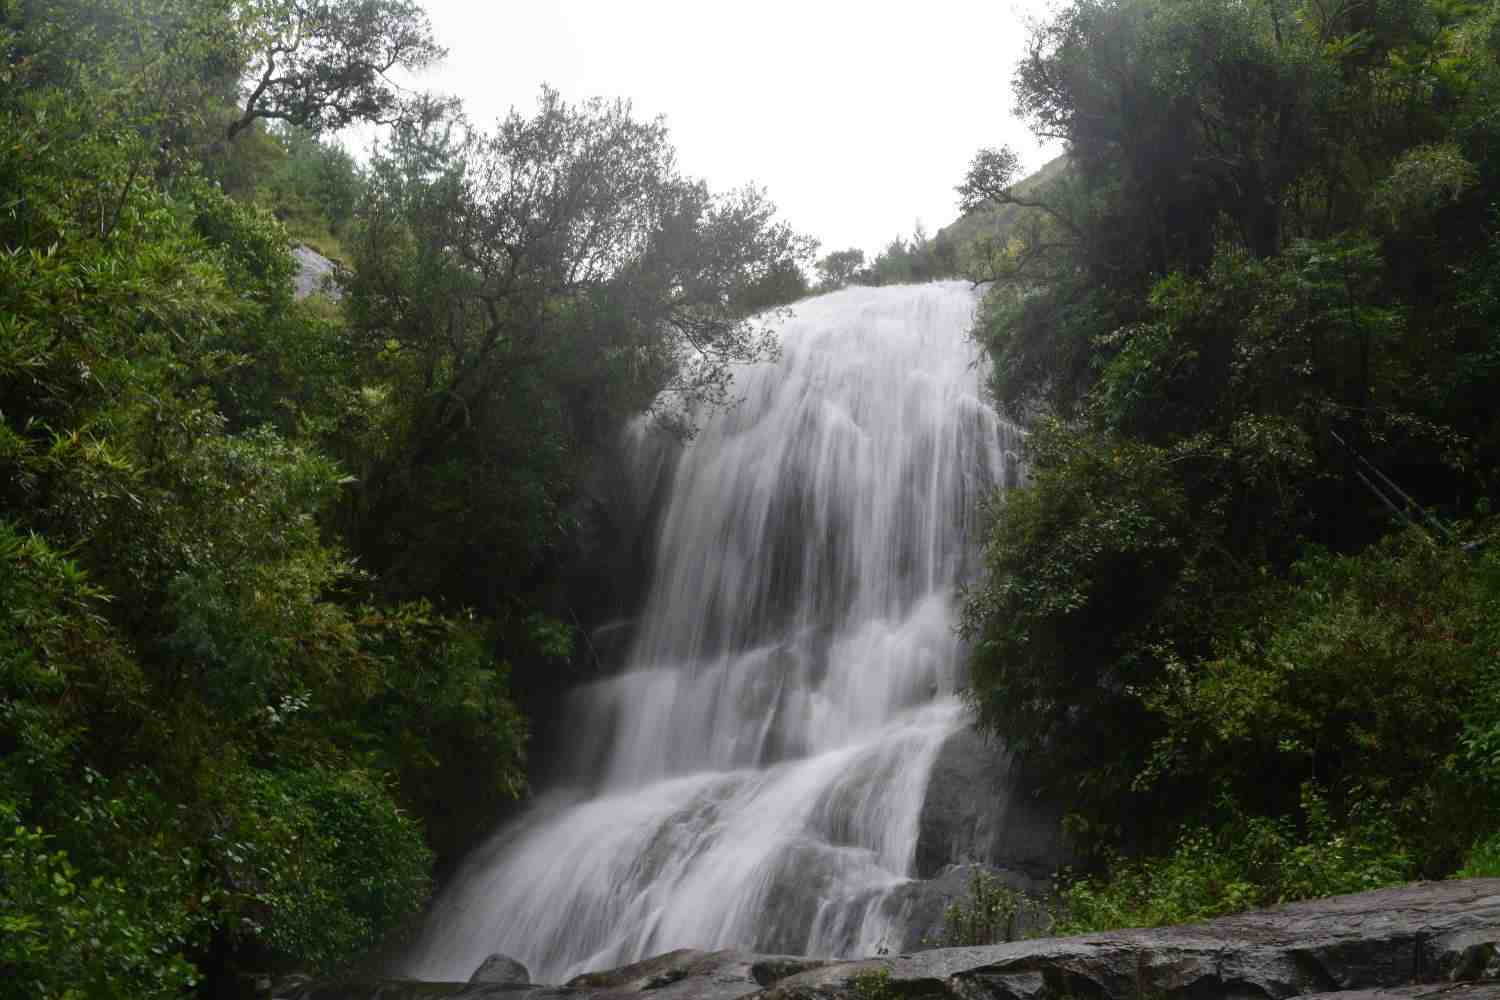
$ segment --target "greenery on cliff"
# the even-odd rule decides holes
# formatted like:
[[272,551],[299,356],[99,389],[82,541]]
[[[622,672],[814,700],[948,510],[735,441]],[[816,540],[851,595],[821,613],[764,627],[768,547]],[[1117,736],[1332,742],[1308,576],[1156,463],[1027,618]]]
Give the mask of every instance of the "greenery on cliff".
[[[435,864],[449,863],[524,785],[527,726],[513,693],[557,686],[570,668],[572,630],[553,586],[580,477],[594,448],[628,415],[652,404],[678,425],[687,406],[722,402],[731,366],[763,355],[773,345],[745,316],[806,290],[792,281],[811,246],[780,223],[759,190],[717,194],[676,170],[666,129],[614,103],[568,104],[544,90],[535,110],[476,129],[455,105],[402,91],[385,74],[423,66],[441,53],[420,9],[406,0],[0,0],[0,997],[232,996],[240,971],[336,965],[369,948],[424,903]],[[343,299],[293,300],[290,232],[342,258]],[[394,126],[363,168],[319,133],[360,120]]]
[[981,151],[960,188],[967,208],[1030,207],[1023,221],[973,261],[989,287],[976,332],[995,364],[991,387],[1003,407],[1030,426],[1030,484],[1002,501],[985,548],[986,578],[968,594],[964,627],[972,643],[973,699],[982,721],[1045,769],[1047,790],[1067,802],[1075,840],[1113,868],[1114,878],[1074,886],[1072,926],[1184,919],[1254,904],[1453,872],[1500,830],[1500,558],[1490,504],[1500,486],[1500,325],[1500,7],[1456,0],[1407,0],[1338,4],[1287,0],[1072,0],[1037,28],[1013,79],[1018,108],[1039,135],[1065,142],[1067,163],[1042,185],[1015,186],[1016,157],[1006,149]]

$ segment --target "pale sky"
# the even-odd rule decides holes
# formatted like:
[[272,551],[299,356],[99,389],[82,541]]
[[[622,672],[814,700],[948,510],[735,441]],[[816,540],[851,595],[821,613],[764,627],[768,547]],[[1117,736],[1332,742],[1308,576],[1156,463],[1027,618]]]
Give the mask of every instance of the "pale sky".
[[715,191],[753,182],[766,188],[787,222],[822,241],[821,253],[854,245],[872,255],[898,234],[909,237],[919,218],[931,234],[957,217],[955,188],[977,148],[1010,143],[1030,172],[1059,151],[1041,148],[1011,113],[1010,75],[1026,37],[1025,18],[1044,9],[1042,0],[1001,0],[991,3],[936,0],[890,4],[841,0],[763,0],[735,5],[713,0],[508,0],[424,0],[439,39],[451,53],[443,66],[420,77],[422,86],[461,97],[472,119],[487,126],[513,106],[529,113],[544,82],[572,101],[595,96],[628,98],[640,117],[665,116],[683,173],[706,179]]

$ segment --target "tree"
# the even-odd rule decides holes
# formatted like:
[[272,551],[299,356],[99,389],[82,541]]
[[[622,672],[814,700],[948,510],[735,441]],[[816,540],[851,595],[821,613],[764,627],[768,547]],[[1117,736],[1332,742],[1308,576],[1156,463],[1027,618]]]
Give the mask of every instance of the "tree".
[[253,0],[236,8],[244,70],[238,116],[227,126],[230,139],[258,119],[282,120],[315,132],[334,130],[359,121],[391,123],[408,110],[409,101],[389,75],[396,70],[415,71],[431,65],[447,53],[435,40],[426,12],[411,0]]
[[[1427,0],[1361,5],[1074,0],[1039,27],[1015,78],[1018,106],[1039,135],[1067,142],[1067,163],[1049,177],[1019,183],[1014,152],[981,150],[960,187],[966,211],[1011,209],[1006,237],[986,248],[979,277],[992,282],[974,331],[992,360],[991,386],[1004,409],[1032,424],[1030,483],[997,502],[982,579],[965,603],[975,702],[981,722],[1053,773],[1082,830],[1108,842],[1167,846],[1181,824],[1248,808],[1274,824],[1296,824],[1298,783],[1319,782],[1338,829],[1361,830],[1360,814],[1379,809],[1427,872],[1451,871],[1466,842],[1495,823],[1496,802],[1456,765],[1460,706],[1476,703],[1492,638],[1476,639],[1494,594],[1491,565],[1471,557],[1491,540],[1496,421],[1474,393],[1495,374],[1493,201],[1500,186],[1494,93],[1494,8]],[[1399,546],[1375,547],[1396,524],[1408,535]]]
[[[493,132],[478,131],[460,119],[410,125],[375,157],[347,290],[353,334],[362,351],[365,391],[384,401],[374,413],[381,445],[351,462],[359,481],[352,512],[360,555],[385,572],[388,586],[444,595],[493,611],[505,591],[526,586],[565,531],[562,514],[585,454],[614,431],[622,417],[646,409],[684,430],[698,413],[730,402],[733,369],[769,356],[776,344],[770,328],[750,321],[753,291],[806,259],[812,244],[774,219],[774,206],[753,187],[721,196],[678,172],[664,124],[635,118],[625,102],[565,103],[555,91],[544,90],[533,115],[513,111]],[[474,545],[492,554],[503,574],[472,560]],[[449,515],[465,519],[461,534],[442,527]]]
[[824,291],[834,290],[842,287],[854,279],[865,263],[865,253],[856,247],[830,253],[816,262],[816,269],[820,277],[819,288]]

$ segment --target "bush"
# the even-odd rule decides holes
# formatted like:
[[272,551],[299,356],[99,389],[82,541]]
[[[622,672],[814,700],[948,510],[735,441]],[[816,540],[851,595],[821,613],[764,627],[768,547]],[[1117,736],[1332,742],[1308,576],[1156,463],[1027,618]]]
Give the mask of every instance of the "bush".
[[282,771],[246,771],[225,783],[220,810],[227,820],[211,838],[210,858],[217,871],[230,926],[245,943],[256,945],[270,964],[295,964],[329,970],[370,949],[426,901],[432,857],[416,824],[400,812],[384,789],[365,772],[307,768]]
[[1335,825],[1320,794],[1310,786],[1303,788],[1302,828],[1289,817],[1246,816],[1231,808],[1229,819],[1214,828],[1198,827],[1184,833],[1173,852],[1160,858],[1130,859],[1115,857],[1104,876],[1065,878],[1059,888],[1055,929],[1059,934],[1081,933],[1127,927],[1179,924],[1278,903],[1367,890],[1407,880],[1415,874],[1412,857],[1387,816],[1372,816],[1344,829]]
[[1144,781],[1172,772],[1176,780],[1232,789],[1241,802],[1272,815],[1289,808],[1287,790],[1315,777],[1328,792],[1336,809],[1350,812],[1362,802],[1379,802],[1411,843],[1421,845],[1423,868],[1434,876],[1451,870],[1477,833],[1491,823],[1494,799],[1474,777],[1488,773],[1500,699],[1490,697],[1500,637],[1494,623],[1499,595],[1494,555],[1477,559],[1455,546],[1438,546],[1414,528],[1356,556],[1312,555],[1302,561],[1258,625],[1221,642],[1220,655],[1170,672],[1150,700],[1169,726]]
[[1040,903],[1023,892],[1005,885],[995,875],[977,869],[971,876],[966,899],[951,904],[944,910],[944,928],[941,947],[975,946],[1014,940],[1036,923],[1041,911]]
[[1028,443],[1032,480],[1025,488],[1008,492],[996,507],[984,554],[985,580],[966,594],[961,626],[971,644],[969,696],[980,724],[1032,761],[1068,805],[1111,821],[1120,815],[1119,801],[1144,761],[1156,729],[1142,698],[1170,658],[1172,636],[1192,622],[1179,612],[1184,592],[1201,593],[1210,585],[1191,569],[1196,542],[1185,499],[1165,450],[1049,423],[1037,427]]
[[[78,855],[58,848],[41,828],[23,823],[15,803],[0,801],[0,999],[15,1000],[80,1000],[97,997],[128,997],[149,1000],[176,998],[195,984],[197,973],[184,954],[203,927],[190,905],[191,853],[174,854],[159,842],[139,842],[126,870],[89,876],[78,868]],[[106,825],[122,811],[123,802],[94,800],[93,817]],[[97,868],[101,852],[85,849]]]
[[1464,864],[1455,874],[1455,878],[1487,878],[1500,877],[1500,833],[1494,833],[1477,841],[1468,854]]

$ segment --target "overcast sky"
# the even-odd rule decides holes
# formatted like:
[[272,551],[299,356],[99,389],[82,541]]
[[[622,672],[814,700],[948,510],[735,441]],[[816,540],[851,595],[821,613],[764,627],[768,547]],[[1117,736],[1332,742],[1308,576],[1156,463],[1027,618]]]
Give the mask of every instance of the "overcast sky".
[[898,234],[909,235],[919,218],[931,234],[957,217],[954,189],[977,148],[1008,143],[1022,154],[1029,171],[1058,151],[1041,148],[1011,115],[1010,75],[1026,35],[1026,18],[1043,9],[1041,0],[873,2],[763,0],[735,3],[708,0],[424,0],[439,39],[451,51],[445,64],[421,79],[428,88],[461,96],[473,120],[488,124],[514,106],[530,112],[544,82],[572,101],[594,96],[629,98],[640,116],[665,115],[684,172],[723,190],[753,182],[766,188],[788,222],[821,240],[824,252],[852,245],[873,254]]

